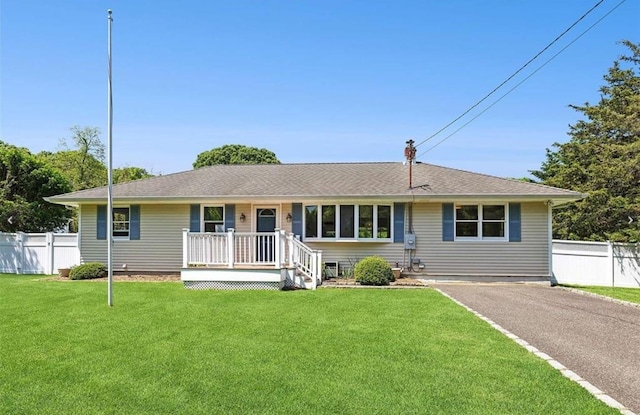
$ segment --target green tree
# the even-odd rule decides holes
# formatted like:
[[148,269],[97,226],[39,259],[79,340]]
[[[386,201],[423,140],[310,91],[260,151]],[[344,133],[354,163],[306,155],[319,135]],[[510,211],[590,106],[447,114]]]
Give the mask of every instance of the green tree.
[[73,191],[82,190],[102,186],[107,184],[107,169],[103,163],[90,154],[83,155],[77,150],[66,150],[54,152],[42,152],[37,155],[56,168],[68,179],[71,184]]
[[193,164],[194,169],[209,166],[223,164],[281,164],[274,153],[264,148],[249,147],[237,144],[229,144],[200,153]]
[[61,139],[61,151],[53,153],[47,152],[43,152],[39,154],[55,167],[59,169],[69,180],[74,191],[107,185],[107,169],[104,163],[105,157],[105,148],[99,137],[99,129],[94,127],[83,127],[75,126],[70,129],[73,134],[70,139]]
[[72,216],[72,212],[64,206],[56,205],[46,202],[43,198],[49,196],[69,192],[71,188],[68,182],[59,171],[47,164],[41,159],[31,154],[27,149],[14,146],[0,141],[0,231],[5,232],[46,232],[55,230],[65,225]]
[[117,168],[113,169],[113,175],[112,179],[114,184],[123,183],[127,182],[147,178],[155,176],[143,168],[126,166],[128,167]]
[[565,144],[553,143],[554,150],[547,149],[546,158],[539,170],[530,172],[545,184],[588,193],[590,197],[554,211],[554,237],[563,239],[606,240],[640,242],[640,45],[623,40],[630,53],[619,57],[604,76],[605,84],[600,89],[600,101],[596,104],[570,105],[585,117],[571,125],[569,131],[570,140]]

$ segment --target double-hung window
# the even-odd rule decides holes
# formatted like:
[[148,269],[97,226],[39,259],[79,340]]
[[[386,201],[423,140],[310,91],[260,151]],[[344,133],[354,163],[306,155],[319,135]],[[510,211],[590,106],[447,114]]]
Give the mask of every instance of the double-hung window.
[[391,228],[392,218],[392,212],[391,205],[363,205],[352,204],[338,205],[307,205],[304,209],[305,232],[304,237],[310,239],[369,241],[388,240],[392,238]]
[[492,204],[465,205],[459,204],[455,206],[455,235],[456,239],[464,240],[485,239],[503,240],[506,236],[506,229],[507,219],[506,214],[507,210],[505,205],[499,204]]
[[224,232],[224,208],[221,206],[203,206],[203,227],[204,232]]
[[130,235],[130,207],[113,207],[113,237],[121,239],[128,239]]

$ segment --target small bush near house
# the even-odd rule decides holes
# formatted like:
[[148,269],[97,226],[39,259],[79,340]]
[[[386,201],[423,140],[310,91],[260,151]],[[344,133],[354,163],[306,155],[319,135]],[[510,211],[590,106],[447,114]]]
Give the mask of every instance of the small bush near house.
[[363,285],[389,285],[394,279],[391,267],[385,259],[376,256],[372,256],[363,259],[356,264],[354,271],[355,280]]
[[69,277],[72,280],[78,280],[100,278],[107,276],[107,270],[105,265],[101,263],[97,262],[91,262],[72,267],[70,272]]

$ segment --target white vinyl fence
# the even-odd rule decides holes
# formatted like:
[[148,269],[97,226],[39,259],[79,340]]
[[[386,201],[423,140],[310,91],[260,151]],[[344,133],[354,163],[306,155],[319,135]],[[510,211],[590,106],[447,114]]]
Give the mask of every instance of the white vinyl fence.
[[55,274],[59,268],[69,268],[80,263],[80,252],[78,246],[78,234],[37,233],[19,233],[0,233],[0,272],[5,273],[30,274]]
[[553,240],[553,273],[558,284],[573,284],[618,287],[640,287],[640,244],[628,244],[605,242],[592,242]]

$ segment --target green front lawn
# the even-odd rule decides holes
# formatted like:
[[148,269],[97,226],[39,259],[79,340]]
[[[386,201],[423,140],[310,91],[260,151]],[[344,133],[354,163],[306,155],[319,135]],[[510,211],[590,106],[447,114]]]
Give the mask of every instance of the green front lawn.
[[33,276],[0,275],[0,413],[25,414],[83,413],[144,414],[301,414],[389,414],[412,413],[470,414],[617,414],[558,372],[452,302],[433,290],[321,289],[316,291],[248,292],[188,291],[178,283],[114,283],[114,308],[107,307],[106,283],[86,281],[70,282],[44,281]]
[[587,286],[567,285],[567,286],[589,292],[622,300],[626,301],[640,304],[640,288],[620,288],[593,286]]

